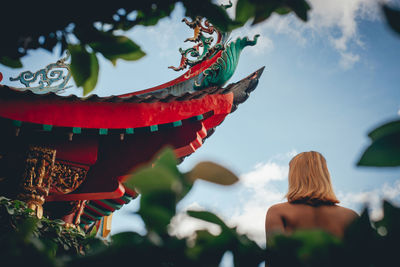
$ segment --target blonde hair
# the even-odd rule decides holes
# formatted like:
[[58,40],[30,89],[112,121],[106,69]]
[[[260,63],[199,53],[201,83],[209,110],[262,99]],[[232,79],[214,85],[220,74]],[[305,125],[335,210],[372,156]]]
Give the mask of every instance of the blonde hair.
[[304,152],[297,155],[289,162],[289,185],[288,192],[286,195],[289,203],[304,203],[313,205],[326,204],[332,204],[339,203],[339,201],[336,197],[332,187],[331,181],[325,158],[320,153],[314,151]]

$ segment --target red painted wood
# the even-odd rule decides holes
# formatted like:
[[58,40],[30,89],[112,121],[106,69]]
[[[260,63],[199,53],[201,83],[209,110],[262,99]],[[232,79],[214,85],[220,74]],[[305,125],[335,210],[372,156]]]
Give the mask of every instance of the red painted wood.
[[85,213],[84,212],[81,216],[85,219],[86,216],[87,219],[86,220],[94,221],[98,220],[89,215]]
[[109,188],[116,188],[129,177],[128,174],[151,161],[157,152],[166,145],[170,145],[175,148],[175,153],[180,157],[193,153],[202,143],[202,138],[206,136],[206,129],[202,121],[187,121],[180,127],[166,129],[161,132],[147,133],[139,133],[126,137],[123,142],[117,138],[109,136],[105,136],[99,143],[99,148],[98,161],[93,165],[88,174],[86,179],[77,190],[67,195],[49,196],[46,201],[64,200],[65,201],[84,199],[92,200],[95,199],[113,199],[121,197],[122,195],[115,197],[116,192]]
[[150,103],[130,103],[71,101],[60,98],[59,99],[31,98],[26,96],[16,97],[12,99],[0,99],[0,116],[5,118],[27,122],[43,124],[49,124],[54,126],[69,127],[96,128],[135,128],[161,124],[182,120],[214,110],[214,114],[226,114],[230,113],[233,99],[233,93],[222,95],[206,95],[204,98],[185,101],[175,101],[167,103],[160,102]]
[[125,193],[132,197],[134,200],[138,195],[139,194],[135,191],[129,188],[125,187]]
[[[202,122],[202,127],[196,134],[196,136],[194,140],[192,141],[187,145],[180,147],[179,147],[174,150],[177,158],[183,157],[195,152],[202,144],[202,137],[203,139],[206,135],[207,131]],[[205,136],[204,134],[205,132]]]
[[117,188],[112,190],[112,186],[108,191],[102,192],[97,192],[94,190],[90,192],[79,194],[72,193],[64,195],[50,195],[46,197],[46,201],[67,201],[88,200],[106,199],[111,198],[119,198],[124,195],[125,191],[124,186],[121,184],[117,184]]
[[99,206],[107,210],[114,212],[115,210],[116,209],[112,207],[101,201],[97,200],[92,200],[91,203],[94,203]]
[[[119,204],[123,205],[126,204],[124,200],[123,202],[123,200],[119,198],[116,198],[112,200]],[[126,190],[126,187],[125,188]]]
[[84,135],[76,134],[70,142],[67,136],[56,136],[56,134],[51,134],[50,132],[51,137],[41,142],[45,147],[56,149],[56,160],[68,162],[73,165],[86,168],[93,164],[97,161],[98,145],[98,136],[88,136]]
[[100,216],[104,216],[105,214],[99,212],[87,205],[86,204],[85,209],[89,210],[92,214]]
[[[144,104],[131,104],[131,119],[137,123],[146,121],[161,122],[160,117],[166,119],[173,117],[170,121],[181,120],[183,116],[188,117],[213,111],[213,115],[201,121],[184,120],[182,126],[161,129],[155,132],[137,132],[131,135],[126,135],[123,141],[114,135],[101,136],[97,135],[76,135],[71,143],[66,136],[49,133],[43,142],[58,150],[57,159],[91,166],[86,179],[76,191],[65,195],[50,194],[45,201],[69,201],[78,200],[113,199],[121,197],[126,192],[121,183],[121,177],[130,173],[140,166],[149,162],[157,151],[166,145],[173,146],[178,157],[182,157],[191,154],[202,145],[202,139],[206,136],[207,130],[220,124],[230,112],[234,94],[230,93],[225,95],[208,95],[201,99],[179,102]],[[102,108],[102,104],[112,105],[118,110],[119,103],[96,103]],[[142,109],[142,117],[134,115],[133,109],[137,112]],[[78,103],[83,106],[89,103],[77,101],[71,103]],[[115,121],[123,120],[126,116],[122,118],[115,116]],[[5,107],[0,104],[0,110]],[[69,116],[63,115],[69,120]],[[91,123],[90,118],[86,122]],[[180,117],[176,117],[178,113]]]

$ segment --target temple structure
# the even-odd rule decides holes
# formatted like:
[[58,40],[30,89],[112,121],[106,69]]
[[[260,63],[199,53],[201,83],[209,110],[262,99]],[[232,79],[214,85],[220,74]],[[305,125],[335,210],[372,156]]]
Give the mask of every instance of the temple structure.
[[122,95],[103,97],[92,95],[85,97],[59,95],[60,90],[68,90],[70,75],[67,59],[62,59],[34,73],[26,71],[15,77],[9,77],[10,81],[23,83],[24,87],[0,85],[0,194],[24,200],[39,218],[45,214],[53,218],[62,218],[68,225],[86,227],[101,220],[106,222],[111,214],[138,195],[135,191],[124,186],[127,176],[141,165],[150,161],[155,153],[167,145],[172,146],[178,158],[182,159],[196,151],[224,120],[226,116],[236,110],[256,87],[263,70],[259,69],[238,82],[224,86],[234,73],[242,48],[256,44],[258,35],[252,40],[241,38],[227,43],[228,34],[222,34],[201,17],[191,22],[184,20],[194,31],[194,36],[185,40],[196,43],[192,48],[180,49],[181,59],[179,67],[169,67],[177,71],[187,69],[185,73],[176,79],[155,87]]

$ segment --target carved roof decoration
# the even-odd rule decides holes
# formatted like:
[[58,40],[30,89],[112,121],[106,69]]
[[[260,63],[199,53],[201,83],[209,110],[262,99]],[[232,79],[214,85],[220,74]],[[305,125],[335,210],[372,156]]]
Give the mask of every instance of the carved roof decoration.
[[26,88],[19,88],[16,90],[24,91],[28,90],[36,94],[44,94],[49,92],[53,92],[58,93],[72,87],[72,85],[67,86],[71,77],[70,66],[66,61],[69,60],[70,55],[67,50],[66,57],[59,60],[55,63],[51,63],[44,68],[39,70],[34,73],[30,71],[26,71],[22,72],[16,77],[10,77],[9,80],[12,81],[18,81],[23,84]]
[[256,87],[265,67],[263,67],[237,82],[225,85],[236,69],[241,51],[247,46],[256,45],[258,34],[251,40],[246,37],[227,42],[229,34],[221,33],[206,20],[198,16],[194,21],[183,20],[194,32],[193,36],[185,40],[195,45],[187,49],[180,49],[181,58],[179,67],[169,67],[175,71],[186,70],[182,75],[173,80],[151,88],[119,95],[101,97],[95,94],[84,97],[74,95],[60,96],[60,90],[68,90],[71,75],[69,71],[68,56],[34,73],[26,71],[10,80],[22,83],[24,87],[16,87],[0,84],[0,148],[5,154],[24,144],[33,143],[56,150],[54,178],[45,202],[58,201],[87,201],[81,222],[85,224],[91,223],[121,207],[136,195],[123,185],[129,174],[141,165],[150,161],[161,148],[167,145],[173,148],[177,157],[182,160],[187,156],[195,152],[225,119],[227,115],[235,111],[239,105],[245,101]]

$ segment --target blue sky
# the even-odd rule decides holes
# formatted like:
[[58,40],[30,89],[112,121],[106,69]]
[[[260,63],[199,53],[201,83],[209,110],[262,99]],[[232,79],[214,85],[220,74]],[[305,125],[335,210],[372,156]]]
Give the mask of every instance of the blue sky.
[[[213,160],[231,169],[241,177],[240,183],[229,188],[198,181],[193,190],[178,206],[182,211],[189,207],[212,210],[243,232],[247,233],[260,244],[264,244],[264,217],[269,206],[282,200],[287,188],[288,161],[298,152],[313,150],[321,152],[327,160],[334,188],[343,206],[351,208],[359,213],[368,202],[375,219],[380,216],[380,201],[384,197],[400,204],[400,189],[399,168],[379,168],[357,167],[356,163],[369,142],[367,133],[385,122],[399,118],[400,102],[400,38],[390,30],[383,19],[375,0],[339,0],[335,1],[311,0],[312,8],[309,22],[303,23],[292,15],[281,17],[275,15],[265,22],[253,27],[247,26],[232,33],[232,37],[261,35],[258,44],[243,51],[237,70],[229,82],[236,82],[261,67],[266,67],[258,86],[249,99],[224,121],[198,151],[186,159],[180,167],[184,172],[203,160]],[[138,62],[118,61],[116,68],[106,61],[101,60],[100,78],[95,93],[102,95],[118,94],[148,88],[172,79],[181,74],[166,68],[171,65],[178,66],[180,57],[178,47],[185,47],[184,40],[193,34],[181,21],[184,14],[182,7],[178,6],[170,18],[163,19],[157,26],[149,28],[138,27],[127,34],[140,45],[148,55]],[[138,218],[129,213],[137,208],[138,200],[133,202],[114,214],[112,233],[127,230],[143,231],[143,226]],[[58,59],[58,55],[36,50],[23,60],[25,70],[35,71]],[[173,223],[177,235],[189,234],[194,228],[203,225],[180,214]],[[11,70],[0,66],[0,70],[6,78],[1,83],[9,84],[8,77],[17,75],[21,70]],[[66,93],[80,94],[80,89],[70,89]]]

